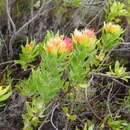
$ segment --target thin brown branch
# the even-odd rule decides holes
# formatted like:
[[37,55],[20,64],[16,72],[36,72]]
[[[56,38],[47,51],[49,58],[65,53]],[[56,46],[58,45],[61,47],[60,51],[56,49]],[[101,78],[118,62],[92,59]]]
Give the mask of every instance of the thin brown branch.
[[[88,93],[87,88],[85,88],[85,95],[86,101],[88,105],[89,108],[94,115],[98,120],[102,121],[101,117],[98,116],[91,106],[90,102],[89,104]],[[93,74],[91,78],[89,81],[90,85],[93,79]]]
[[50,121],[51,119],[51,123],[55,130],[58,130],[58,128],[54,125],[53,120],[54,113],[56,109],[59,105],[59,103],[56,105],[55,105],[52,111],[51,117]]
[[108,74],[100,73],[93,73],[93,75],[98,76],[110,78],[118,79],[122,78],[119,76],[112,76]]
[[116,79],[111,79],[122,86],[124,86],[126,88],[130,89],[130,86],[126,85],[118,80]]
[[89,104],[88,94],[87,96],[88,91],[87,93],[87,89],[86,87],[85,92],[86,101],[87,103],[89,108],[97,119],[101,121],[102,121],[101,117],[98,116],[91,106],[90,102]]
[[122,86],[123,86],[130,89],[130,86],[126,85],[117,79],[121,79],[123,77],[117,76],[112,76],[107,74],[99,73],[95,73],[92,75],[99,76],[109,78],[111,79]]
[[0,63],[0,67],[2,65],[13,63],[16,61],[13,60],[12,61],[8,61]]
[[9,2],[10,1],[6,0],[6,12],[9,20],[13,29],[13,32],[16,32],[16,27],[11,17],[10,11]]
[[110,88],[107,98],[107,102],[106,102],[109,113],[111,116],[112,118],[112,112],[111,112],[109,103],[111,99],[110,100],[112,89],[113,91],[113,84]]
[[14,42],[17,35],[19,35],[20,32],[26,27],[40,16],[46,13],[47,12],[49,12],[47,11],[51,9],[46,10],[42,12],[42,11],[45,6],[45,5],[49,4],[52,0],[48,0],[50,1],[47,1],[45,4],[44,1],[41,7],[38,11],[36,15],[33,17],[21,27],[13,34],[10,40],[9,45],[10,56],[12,57],[13,55],[13,48],[12,47]]

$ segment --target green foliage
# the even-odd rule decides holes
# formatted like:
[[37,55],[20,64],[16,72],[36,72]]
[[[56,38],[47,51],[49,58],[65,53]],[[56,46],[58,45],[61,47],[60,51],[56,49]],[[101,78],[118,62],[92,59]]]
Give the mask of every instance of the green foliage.
[[85,0],[65,0],[65,3],[64,4],[69,6],[80,7],[82,6],[81,2]]
[[58,4],[59,3],[64,5],[64,6],[68,6],[81,7],[82,6],[81,2],[85,0],[63,0],[62,3],[61,2],[60,0],[54,0],[55,4]]
[[127,83],[129,78],[130,80],[130,76],[127,74],[126,69],[126,68],[120,65],[119,61],[116,61],[114,69],[114,71],[113,71],[111,66],[108,68],[110,68],[110,72],[108,72],[106,73],[114,76],[119,76],[121,79],[126,81]]
[[[36,99],[32,99],[32,102],[26,104],[27,111],[23,116],[25,127],[26,128],[31,128],[31,126],[35,126],[38,125],[39,121],[39,116],[40,118],[43,113],[41,115],[40,112],[44,109],[38,109],[37,106],[37,102],[39,107],[39,100],[37,99],[40,99],[40,104],[44,104],[47,105],[52,98],[54,98],[59,91],[63,86],[64,82],[61,78],[66,67],[68,62],[67,62],[69,58],[69,55],[67,54],[56,55],[48,53],[48,52],[44,46],[45,46],[44,42],[50,39],[50,37],[56,36],[51,32],[48,32],[48,33],[44,41],[38,49],[36,48],[30,48],[32,49],[26,52],[26,48],[28,45],[28,44],[24,47],[22,47],[22,52],[24,52],[20,54],[20,60],[16,63],[25,63],[29,61],[33,61],[37,55],[38,53],[41,57],[41,63],[37,69],[32,69],[32,72],[29,78],[22,83],[18,87],[23,94],[30,97],[37,97]],[[73,117],[70,116],[71,120]],[[38,51],[41,50],[43,51]],[[37,110],[39,111],[34,111]],[[28,57],[27,55],[28,53]],[[39,115],[40,113],[40,117]]]
[[[130,89],[128,92],[128,96],[125,96],[124,100],[123,105],[129,106],[130,104]],[[130,111],[130,108],[127,109]]]
[[52,68],[51,67],[47,69],[47,70],[43,68],[35,70],[32,71],[32,75],[29,78],[27,82],[27,88],[29,88],[31,92],[36,94],[40,94],[41,97],[46,101],[50,100],[51,99],[55,96],[57,92],[63,85],[63,81],[60,79],[61,75],[60,73],[59,75],[60,69],[59,71],[54,67],[55,69],[51,71],[48,70]]
[[[15,7],[13,8],[12,9],[13,14],[16,14],[13,16],[18,16],[16,17],[22,16],[23,13],[30,11],[31,6],[30,8],[31,3],[30,5],[30,0],[21,0],[23,1],[17,0],[15,3]],[[34,4],[35,2],[36,1],[38,0],[34,0]]]
[[4,11],[5,7],[5,0],[1,0],[0,3],[0,14],[1,16]]
[[[6,100],[10,97],[12,93],[10,85],[8,86],[5,87],[5,88],[2,86],[0,86],[0,103]],[[5,104],[0,104],[0,106],[3,106]]]
[[[31,62],[35,60],[35,57],[39,55],[41,58],[41,62],[39,66],[35,70],[32,66],[32,72],[28,79],[23,82],[19,87],[23,94],[32,99],[32,101],[26,104],[27,112],[23,116],[25,127],[37,126],[39,122],[39,118],[40,118],[39,114],[41,110],[37,108],[36,102],[39,102],[40,98],[40,104],[44,104],[44,109],[48,104],[58,93],[62,89],[67,90],[72,85],[76,91],[89,86],[89,78],[93,71],[96,71],[95,66],[100,65],[100,60],[97,60],[96,57],[99,51],[106,53],[111,49],[113,45],[117,44],[118,39],[121,39],[120,35],[122,34],[123,30],[118,26],[111,24],[114,29],[114,36],[110,29],[103,31],[101,41],[103,46],[100,48],[100,43],[93,32],[94,31],[88,30],[81,31],[76,30],[72,36],[72,40],[74,40],[74,44],[70,44],[73,42],[69,38],[65,39],[67,38],[63,35],[58,34],[60,33],[55,34],[48,31],[44,41],[37,45],[30,43],[25,45],[25,47],[22,46],[22,52],[20,55],[20,59],[15,63],[20,63],[23,67],[27,67],[29,64],[26,64]],[[115,66],[115,71],[110,74],[121,76],[125,73],[125,69],[119,65],[118,61]],[[66,115],[67,120],[76,120],[77,116],[69,113],[67,108],[62,109]],[[68,52],[65,47],[72,47],[72,50]],[[63,77],[67,77],[68,82],[66,85],[66,78],[64,79]],[[89,129],[93,129],[93,123],[89,128]],[[75,41],[80,39],[80,36],[82,41]],[[107,48],[105,45],[107,38]],[[38,97],[35,99],[31,98],[33,97]],[[38,111],[34,111],[35,107]],[[116,39],[115,40],[111,42],[112,39]],[[102,38],[106,37],[106,39]],[[109,23],[108,26],[109,28]],[[115,37],[116,34],[116,38]]]
[[117,24],[109,23],[105,24],[107,23],[104,23],[104,26],[102,30],[102,35],[101,39],[102,45],[100,46],[104,49],[102,50],[108,51],[109,50],[115,45],[124,40],[121,38],[121,34],[125,31]]
[[76,120],[77,116],[73,114],[74,115],[71,114],[70,116],[69,111],[67,107],[64,107],[63,110],[67,118],[67,120],[72,120],[72,121]]
[[47,42],[48,40],[56,36],[59,36],[59,32],[58,31],[55,35],[52,31],[47,31],[47,33],[43,41],[42,40],[42,44],[48,43]]
[[109,117],[107,120],[107,123],[109,127],[115,130],[118,130],[126,128],[125,127],[125,126],[122,125],[127,122],[124,120],[113,120],[113,119]]
[[[115,119],[110,116],[106,116],[104,120],[103,121],[103,122],[100,127],[101,128],[103,129],[104,127],[105,129],[104,125],[105,127],[105,123],[109,126],[110,130],[122,130],[123,128],[123,130],[127,129],[127,125],[126,127],[127,121],[126,120],[122,120],[115,118]],[[119,118],[119,117],[118,116],[118,118]]]
[[93,121],[92,123],[89,119],[85,124],[84,128],[82,129],[85,130],[94,130],[94,126]]
[[22,115],[22,116],[24,120],[24,129],[27,130],[25,129],[30,130],[34,129],[32,128],[36,126],[40,123],[40,120],[39,119],[44,117],[43,113],[45,109],[45,105],[42,100],[42,99],[34,97],[36,98],[31,102],[26,102],[26,113]]
[[73,53],[69,68],[69,74],[68,74],[70,81],[71,84],[76,87],[82,87],[83,84],[86,84],[85,77],[86,79],[88,74],[89,76],[90,66],[95,63],[96,50],[90,48],[86,48],[79,45],[77,45]]
[[[26,113],[22,115],[24,122],[24,129],[30,129],[30,130],[39,125],[40,119],[44,117],[45,110],[50,102],[55,98],[61,98],[57,96],[61,90],[66,93],[67,93],[65,98],[74,98],[76,91],[77,95],[75,100],[80,100],[79,97],[80,94],[84,95],[81,90],[87,87],[90,87],[90,78],[93,74],[93,72],[99,72],[98,68],[102,63],[106,61],[105,55],[111,50],[113,46],[124,40],[121,37],[124,31],[119,25],[112,23],[108,23],[108,21],[117,21],[116,17],[123,15],[128,13],[124,10],[124,6],[122,3],[114,1],[113,6],[111,2],[109,6],[110,6],[106,16],[107,21],[102,28],[99,40],[95,35],[93,31],[88,29],[81,31],[76,30],[72,35],[71,39],[59,33],[54,34],[52,31],[48,31],[46,36],[41,43],[37,44],[33,41],[30,43],[28,43],[24,46],[22,46],[22,51],[20,55],[20,59],[16,61],[17,64],[21,64],[24,69],[30,66],[31,72],[29,78],[21,82],[17,85],[22,94],[31,100],[26,102]],[[110,71],[106,73],[118,77],[126,81],[130,78],[127,74],[126,68],[121,65],[118,60],[116,62],[114,68],[110,67]],[[124,128],[122,124],[127,122],[124,120],[115,120],[110,117],[105,120],[108,126],[113,129],[117,129]],[[69,108],[65,107],[63,109],[67,120],[74,121],[77,119],[77,115],[69,113]],[[95,126],[93,122],[88,122],[84,124],[84,130],[93,130]],[[33,67],[31,63],[35,60],[37,56],[41,57],[41,61],[38,67]],[[77,4],[78,0],[72,1],[66,1],[66,5],[71,3],[71,5],[76,6],[82,6]],[[61,7],[59,12],[55,15],[59,16],[62,11],[67,11]],[[74,89],[70,92],[68,92],[71,87]],[[72,40],[73,42],[72,47],[71,44]]]
[[23,46],[21,47],[22,51],[20,55],[18,56],[20,56],[20,60],[17,60],[16,62],[17,64],[21,64],[23,68],[24,69],[25,69],[29,66],[32,66],[30,63],[34,61],[35,61],[37,55],[38,56],[40,53],[40,48],[41,50],[40,45],[35,45],[35,41],[30,42],[32,43],[27,43],[26,46]]
[[107,72],[107,73],[112,75],[115,76],[121,76],[126,75],[126,68],[122,66],[121,67],[119,61],[116,61],[114,69],[114,73],[112,70],[111,65],[110,68],[110,72]]
[[[59,57],[59,59],[56,59],[55,56],[49,56],[49,55],[46,57],[44,57],[44,64],[41,64],[40,67],[34,70],[33,68],[32,73],[28,80],[27,80],[24,82],[25,86],[23,89],[24,90],[26,86],[27,92],[26,90],[26,94],[27,96],[29,91],[30,97],[32,95],[39,95],[40,93],[40,97],[44,99],[42,100],[45,102],[47,102],[54,97],[59,90],[63,85],[64,81],[62,80],[61,79],[63,68],[62,69],[64,63],[62,63],[63,57]],[[60,63],[61,61],[61,65]]]
[[106,21],[110,21],[108,22],[112,21],[119,22],[120,20],[116,17],[119,16],[127,16],[128,14],[128,13],[124,4],[125,3],[118,2],[115,0],[110,0],[110,2],[108,2],[107,8],[105,10],[106,17]]

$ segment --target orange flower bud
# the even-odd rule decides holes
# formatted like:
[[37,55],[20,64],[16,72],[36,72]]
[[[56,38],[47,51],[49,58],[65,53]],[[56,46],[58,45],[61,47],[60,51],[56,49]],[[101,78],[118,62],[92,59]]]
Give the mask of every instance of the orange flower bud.
[[26,45],[26,52],[28,52],[32,51],[32,50],[34,46],[32,43],[30,43]]
[[109,23],[105,24],[104,25],[104,29],[106,32],[115,33],[113,34],[118,33],[122,32],[121,26],[117,24]]
[[81,33],[83,32],[81,32],[76,29],[74,32],[74,35],[72,37],[73,41],[77,43],[80,43],[84,38],[83,34]]
[[86,29],[82,31],[78,31],[77,28],[74,32],[73,36],[72,34],[72,38],[74,42],[74,43],[78,43],[84,45],[84,46],[88,46],[90,44],[95,42],[96,37],[93,30],[87,29]]

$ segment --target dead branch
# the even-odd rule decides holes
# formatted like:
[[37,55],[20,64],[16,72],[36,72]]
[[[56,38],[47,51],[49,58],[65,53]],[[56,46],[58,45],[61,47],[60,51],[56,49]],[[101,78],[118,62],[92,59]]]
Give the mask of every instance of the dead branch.
[[[91,110],[94,115],[98,120],[102,121],[101,117],[98,116],[91,106],[91,104],[89,102],[88,95],[87,88],[85,88],[85,95],[86,101],[90,110]],[[90,85],[93,79],[93,74],[91,78],[89,81]]]
[[9,2],[10,1],[6,0],[6,11],[8,18],[9,22],[10,22],[13,29],[13,32],[16,32],[16,27],[11,17],[10,11]]
[[51,118],[51,123],[55,130],[58,130],[58,128],[54,125],[53,120],[53,116],[56,109],[59,105],[59,103],[56,105],[55,106],[52,111]]
[[16,36],[18,36],[21,31],[26,27],[40,16],[46,13],[47,12],[49,11],[47,10],[46,10],[42,12],[42,11],[46,4],[47,5],[53,0],[49,0],[49,1],[45,3],[43,1],[42,5],[35,16],[33,17],[21,27],[16,31],[15,32],[10,39],[9,46],[9,50],[11,58],[12,58],[13,54],[13,48],[12,47],[14,43]]
[[111,79],[122,86],[123,86],[130,89],[130,86],[124,84],[117,79],[121,79],[121,77],[117,76],[112,76],[107,74],[99,73],[95,73],[92,75],[99,76],[109,78]]
[[113,91],[113,83],[112,86],[110,88],[107,98],[107,102],[106,103],[109,113],[111,116],[112,118],[112,113],[110,109],[109,103],[111,99],[110,100],[112,89]]

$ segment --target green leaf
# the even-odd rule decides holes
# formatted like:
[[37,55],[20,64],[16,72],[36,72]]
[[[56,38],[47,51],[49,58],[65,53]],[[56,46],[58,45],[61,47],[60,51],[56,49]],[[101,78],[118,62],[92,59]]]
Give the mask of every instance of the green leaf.
[[90,84],[86,84],[88,83],[84,84],[79,84],[79,87],[84,88],[90,87]]
[[1,96],[0,97],[0,102],[1,102],[5,100],[6,100],[11,96],[12,92],[10,92]]
[[130,123],[129,123],[126,130],[130,130]]
[[68,121],[69,120],[73,120],[72,121],[76,120],[77,116],[75,115],[71,115],[67,116]]
[[114,0],[114,2],[112,1],[109,2],[106,9],[105,8],[106,16],[106,20],[111,21],[115,20],[116,22],[116,17],[119,16],[127,16],[128,14],[128,12],[125,8],[125,7],[124,3],[119,2]]
[[94,124],[93,124],[89,126],[88,130],[94,130]]
[[118,120],[116,121],[108,120],[108,122],[107,122],[110,127],[115,128],[120,128],[124,122],[125,123],[127,122],[124,120]]
[[130,76],[123,76],[125,77],[121,78],[123,80],[127,82],[128,82],[128,79],[130,79]]
[[5,88],[4,89],[0,86],[1,87],[0,92],[0,98],[2,96],[9,91],[10,87],[11,86],[8,86]]
[[31,121],[33,126],[37,126],[40,121],[39,121],[38,117],[33,117]]
[[63,110],[66,115],[68,112],[68,108],[67,107],[63,107]]

